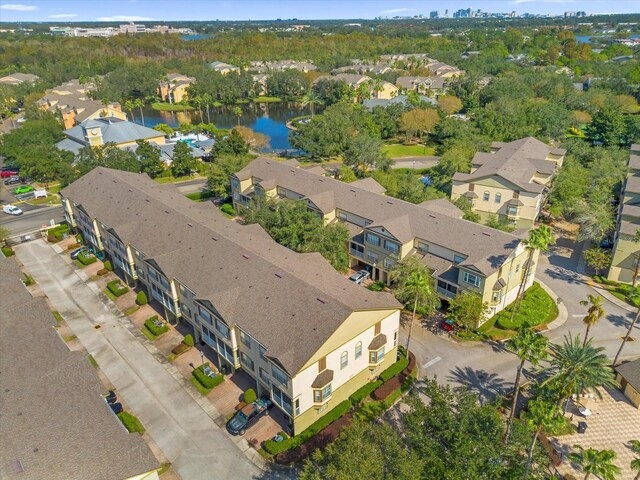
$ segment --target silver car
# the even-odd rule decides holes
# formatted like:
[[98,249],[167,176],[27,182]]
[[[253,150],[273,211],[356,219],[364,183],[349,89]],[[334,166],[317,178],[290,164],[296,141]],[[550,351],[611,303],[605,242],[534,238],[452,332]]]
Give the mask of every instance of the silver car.
[[370,273],[366,270],[360,270],[349,277],[349,279],[357,284],[361,284],[367,279],[370,277]]

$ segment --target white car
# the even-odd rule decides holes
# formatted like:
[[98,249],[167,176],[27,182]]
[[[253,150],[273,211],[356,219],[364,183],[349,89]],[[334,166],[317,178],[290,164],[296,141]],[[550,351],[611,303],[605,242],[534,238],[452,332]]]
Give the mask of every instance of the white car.
[[11,215],[22,215],[23,211],[19,208],[13,205],[7,205],[3,207],[4,214],[5,213]]

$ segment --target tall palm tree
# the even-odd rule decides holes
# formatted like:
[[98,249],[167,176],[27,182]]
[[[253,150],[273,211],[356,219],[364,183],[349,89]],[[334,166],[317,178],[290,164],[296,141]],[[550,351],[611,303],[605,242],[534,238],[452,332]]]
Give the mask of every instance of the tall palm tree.
[[634,478],[634,480],[640,480],[640,444],[640,440],[631,440],[628,442],[631,449],[635,454],[639,455],[639,457],[637,457],[632,460],[630,465],[632,470],[634,470],[638,472]]
[[558,390],[558,403],[566,402],[564,407],[565,411],[572,394],[577,394],[589,388],[594,388],[597,395],[601,396],[600,391],[594,387],[602,386],[611,388],[615,386],[613,372],[609,365],[608,357],[603,353],[604,347],[593,347],[591,338],[583,345],[580,341],[579,334],[575,338],[570,335],[564,337],[563,345],[551,344],[551,359],[550,366],[544,370],[551,375],[543,384],[552,385]]
[[512,424],[516,409],[520,386],[520,381],[525,362],[529,362],[535,366],[539,364],[540,360],[544,359],[547,354],[546,350],[548,341],[546,337],[536,332],[531,328],[523,328],[518,331],[517,335],[509,339],[506,344],[508,349],[518,356],[520,360],[514,385],[514,389],[511,410],[509,415],[505,437],[505,443],[508,441],[511,431]]
[[580,451],[570,453],[568,458],[573,462],[578,465],[585,474],[584,480],[586,480],[593,474],[604,480],[615,480],[615,475],[621,470],[613,462],[617,456],[614,450],[597,450],[592,448],[586,449],[579,445],[573,445]]
[[136,107],[136,103],[131,100],[125,100],[123,105],[125,109],[126,110],[130,113],[132,122],[136,120],[135,119],[133,115],[133,111]]
[[512,308],[511,317],[511,322],[519,309],[523,298],[526,284],[532,267],[534,255],[537,249],[542,252],[548,250],[549,246],[555,242],[552,231],[550,227],[546,225],[542,225],[537,228],[530,231],[528,239],[524,240],[523,242],[528,252],[528,257],[525,263],[522,280],[519,286],[518,292]]
[[145,105],[145,103],[143,99],[135,99],[134,102],[135,107],[139,108],[140,113],[141,117],[141,124],[144,125],[144,119],[143,108]]
[[310,106],[311,113],[311,117],[314,118],[314,109],[315,105],[319,105],[321,102],[320,98],[313,89],[309,89],[307,93],[301,100],[301,104],[303,107]]
[[634,328],[640,317],[640,286],[635,286],[627,295],[627,299],[632,303],[639,306],[638,307],[634,320],[631,323],[625,336],[622,341],[621,345],[615,357],[613,362],[613,366],[616,366],[620,355]]
[[550,427],[557,423],[559,418],[557,405],[537,399],[529,402],[529,415],[527,419],[528,426],[532,431],[532,440],[529,448],[527,461],[523,479],[527,478],[532,464],[533,454],[539,436],[546,427]]
[[412,327],[415,319],[418,306],[424,308],[428,313],[432,313],[439,305],[439,301],[435,293],[433,279],[428,268],[415,257],[411,257],[406,260],[398,262],[393,269],[389,273],[389,280],[391,281],[394,293],[399,300],[405,304],[409,302],[413,302],[413,312],[406,344],[406,348],[408,351],[412,331]]
[[580,302],[581,305],[585,306],[590,305],[586,315],[583,319],[583,322],[586,326],[586,330],[583,345],[586,345],[590,329],[594,325],[607,314],[602,305],[603,301],[603,296],[589,294],[586,300]]

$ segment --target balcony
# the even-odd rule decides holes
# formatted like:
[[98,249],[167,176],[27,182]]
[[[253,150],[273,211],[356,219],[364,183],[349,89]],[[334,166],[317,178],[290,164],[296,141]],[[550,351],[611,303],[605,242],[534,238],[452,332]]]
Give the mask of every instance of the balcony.
[[351,248],[350,249],[350,254],[353,256],[364,259],[364,252],[362,251],[358,251],[357,249]]
[[443,288],[439,286],[436,289],[437,293],[448,298],[454,298],[456,297],[457,293],[452,292]]

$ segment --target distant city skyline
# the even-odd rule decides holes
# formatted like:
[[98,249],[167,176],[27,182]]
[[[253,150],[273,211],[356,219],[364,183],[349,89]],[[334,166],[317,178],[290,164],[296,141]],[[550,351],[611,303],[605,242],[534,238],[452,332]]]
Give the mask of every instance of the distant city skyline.
[[14,0],[0,0],[0,22],[55,22],[61,24],[85,21],[125,22],[129,21],[142,22],[224,20],[256,20],[295,19],[304,20],[340,19],[372,19],[376,17],[412,16],[421,15],[428,17],[431,11],[439,11],[441,18],[447,9],[450,17],[455,10],[468,8],[490,12],[508,12],[542,14],[562,14],[567,11],[584,11],[588,13],[640,13],[640,0],[619,0],[615,2],[600,0],[455,0],[448,1],[384,0],[321,1],[317,0],[248,0],[238,1],[172,0],[39,0],[28,1]]

